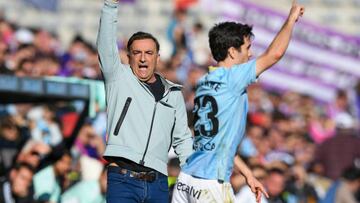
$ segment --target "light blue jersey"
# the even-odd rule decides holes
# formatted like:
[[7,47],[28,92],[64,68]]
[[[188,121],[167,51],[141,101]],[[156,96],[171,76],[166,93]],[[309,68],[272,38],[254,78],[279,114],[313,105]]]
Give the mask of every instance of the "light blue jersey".
[[248,100],[246,88],[256,80],[255,63],[255,59],[247,63],[235,66],[229,69],[220,67],[210,72],[204,76],[198,81],[195,98],[194,111],[194,125],[195,137],[193,146],[195,151],[188,159],[182,170],[185,173],[200,178],[218,180],[229,182],[233,167],[233,162],[236,151],[239,144],[244,135],[248,108]]

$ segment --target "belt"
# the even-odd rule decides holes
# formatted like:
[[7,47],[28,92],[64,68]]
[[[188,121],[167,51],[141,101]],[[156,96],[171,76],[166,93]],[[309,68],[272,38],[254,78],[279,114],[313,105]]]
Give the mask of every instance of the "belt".
[[142,172],[131,171],[131,170],[119,167],[120,166],[109,165],[108,167],[108,171],[118,173],[125,175],[127,175],[130,177],[140,180],[150,182],[152,182],[156,180],[161,177],[165,177],[166,176],[161,173],[156,171]]

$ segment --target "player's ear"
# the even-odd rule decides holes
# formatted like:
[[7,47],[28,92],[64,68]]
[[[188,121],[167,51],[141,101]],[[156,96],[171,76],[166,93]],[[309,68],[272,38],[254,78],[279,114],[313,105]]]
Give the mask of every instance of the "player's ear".
[[234,59],[235,58],[235,54],[239,51],[233,47],[231,47],[228,49],[228,53],[227,57],[231,57],[229,58]]

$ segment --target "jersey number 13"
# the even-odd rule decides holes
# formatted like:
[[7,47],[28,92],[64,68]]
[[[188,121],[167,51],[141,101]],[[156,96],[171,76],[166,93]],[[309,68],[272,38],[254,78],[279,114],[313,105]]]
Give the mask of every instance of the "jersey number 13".
[[[212,137],[216,135],[218,132],[219,122],[216,116],[216,115],[218,111],[218,106],[216,101],[214,97],[210,96],[204,96],[202,102],[200,102],[200,98],[199,97],[194,100],[194,120],[193,122],[195,130],[195,136],[200,136],[200,135],[208,137]],[[207,118],[210,123],[211,129],[206,129],[204,124],[200,124],[200,126],[198,127],[194,125],[199,121],[201,121],[206,120]],[[207,105],[210,105],[210,111],[203,114],[199,115],[199,110],[202,108],[206,108]]]

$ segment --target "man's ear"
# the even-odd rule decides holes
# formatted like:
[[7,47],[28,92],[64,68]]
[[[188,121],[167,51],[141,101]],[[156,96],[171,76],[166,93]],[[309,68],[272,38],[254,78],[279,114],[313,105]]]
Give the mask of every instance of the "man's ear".
[[236,52],[238,52],[238,50],[233,47],[230,47],[228,50],[228,57],[231,57],[229,58],[234,59],[235,57]]
[[157,59],[156,60],[158,65],[160,62],[160,53],[157,54]]

